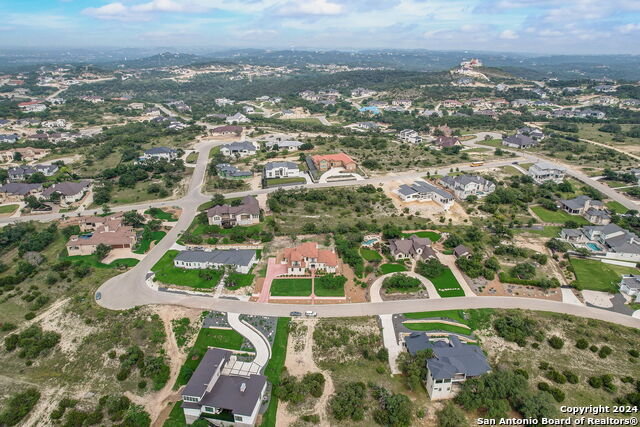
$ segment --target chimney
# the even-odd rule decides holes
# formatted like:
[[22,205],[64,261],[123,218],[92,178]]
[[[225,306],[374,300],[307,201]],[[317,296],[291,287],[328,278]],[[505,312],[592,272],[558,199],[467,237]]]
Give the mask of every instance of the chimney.
[[243,393],[245,392],[246,388],[246,383],[243,382],[240,387],[240,392]]

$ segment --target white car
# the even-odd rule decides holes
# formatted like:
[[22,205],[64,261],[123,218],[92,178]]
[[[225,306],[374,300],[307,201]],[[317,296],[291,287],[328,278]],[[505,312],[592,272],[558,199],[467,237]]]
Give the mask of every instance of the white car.
[[305,311],[305,316],[308,317],[316,317],[317,315],[317,313],[313,311]]

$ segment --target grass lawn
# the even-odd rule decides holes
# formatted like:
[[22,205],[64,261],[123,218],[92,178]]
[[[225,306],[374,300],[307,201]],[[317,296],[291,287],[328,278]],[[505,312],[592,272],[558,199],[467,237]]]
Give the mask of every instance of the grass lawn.
[[311,279],[299,278],[294,278],[292,279],[274,279],[271,286],[271,296],[311,296],[312,286]]
[[596,260],[569,258],[576,275],[576,281],[578,289],[583,289],[609,292],[613,293],[617,291],[622,274],[640,274],[640,270],[630,267],[626,267],[608,264]]
[[215,287],[222,276],[222,272],[218,270],[213,270],[213,280],[208,280],[199,276],[200,270],[195,269],[191,270],[178,268],[173,265],[173,260],[180,251],[174,250],[168,250],[163,256],[152,268],[152,271],[156,273],[155,277],[159,281],[166,284],[171,284],[181,286],[187,286],[195,288],[209,289]]
[[189,153],[186,158],[186,163],[194,163],[196,162],[198,157],[198,153],[196,152],[191,152],[193,153]]
[[454,333],[468,335],[472,332],[469,328],[447,324],[445,323],[434,322],[432,323],[404,323],[404,326],[411,330],[420,331],[425,331],[442,330]]
[[0,206],[0,214],[10,214],[14,213],[19,206],[20,205],[14,204],[10,204],[12,205],[8,205]]
[[587,220],[580,216],[575,215],[571,215],[561,210],[556,211],[552,211],[548,210],[541,206],[534,206],[530,208],[543,222],[562,224],[570,220],[574,221],[580,225],[588,225],[589,223]]
[[562,227],[558,226],[543,226],[543,230],[521,229],[523,228],[515,229],[516,234],[522,234],[529,233],[549,238],[558,237],[559,234]]
[[383,274],[387,274],[396,272],[400,272],[407,271],[407,267],[403,264],[391,263],[386,263],[388,264],[383,264],[380,266],[380,270],[381,270]]
[[267,179],[266,181],[267,187],[280,185],[287,184],[298,183],[302,184],[306,183],[306,179],[303,177],[290,177],[286,178],[277,178]]
[[173,407],[166,421],[164,422],[163,427],[182,427],[186,426],[186,421],[183,409],[181,408],[182,400],[176,402]]
[[481,140],[475,143],[479,145],[484,145],[494,147],[501,147],[502,145],[502,140],[500,139],[492,139],[488,140]]
[[442,310],[440,311],[423,312],[405,313],[404,316],[408,319],[415,319],[436,318],[441,317],[446,318],[460,322],[466,324],[466,321],[464,317],[464,310]]
[[232,350],[241,350],[244,339],[242,335],[233,329],[203,328],[199,332],[195,342],[189,353],[185,362],[181,368],[180,373],[177,379],[174,388],[183,385],[187,383],[191,375],[195,370],[209,347],[217,347]]
[[607,208],[609,209],[615,213],[620,214],[624,214],[628,212],[628,208],[627,208],[620,203],[616,201],[610,201],[606,203]]
[[118,259],[109,264],[105,264],[101,262],[97,259],[96,255],[77,255],[75,256],[69,256],[65,258],[71,261],[88,264],[93,267],[98,268],[116,268],[121,266],[128,267],[133,267],[140,261],[136,259],[128,258]]
[[430,279],[437,291],[439,295],[443,298],[451,297],[464,296],[464,292],[450,269],[446,268],[440,276]]
[[323,286],[324,283],[316,277],[315,280],[314,287],[315,295],[322,297],[341,297],[345,296],[344,285],[338,288],[334,289]]
[[153,218],[160,219],[160,220],[174,222],[178,220],[178,219],[173,216],[174,215],[170,213],[158,208],[153,208],[144,212],[144,213],[149,215],[153,217]]
[[360,251],[361,256],[367,261],[380,261],[382,260],[382,256],[376,251],[371,249],[361,248]]
[[151,242],[158,243],[167,233],[163,231],[155,231],[151,233],[149,238],[142,239],[138,245],[138,246],[134,253],[139,254],[143,254],[147,252],[150,248]]
[[228,290],[229,289],[235,290],[243,287],[252,286],[255,275],[253,274],[246,274],[233,272],[228,275],[226,284],[232,282],[236,284],[232,286],[227,286]]
[[411,233],[403,233],[402,236],[404,238],[408,238],[412,235],[414,234],[422,238],[429,238],[433,243],[437,242],[440,238],[440,234],[436,232],[430,231],[417,231],[419,232]]
[[518,175],[522,175],[522,172],[514,167],[510,165],[508,165],[501,168],[503,173],[507,174],[508,175],[514,175],[512,176]]
[[278,399],[275,395],[274,391],[280,383],[280,378],[284,365],[286,357],[290,318],[286,317],[281,317],[277,322],[275,339],[272,348],[272,354],[265,368],[264,374],[273,385],[269,405],[263,417],[260,427],[275,427],[276,423],[276,415],[278,403]]
[[493,309],[473,309],[469,310],[446,310],[425,312],[405,313],[404,316],[408,319],[447,318],[468,326],[471,330],[482,329],[490,325],[491,317],[494,311]]

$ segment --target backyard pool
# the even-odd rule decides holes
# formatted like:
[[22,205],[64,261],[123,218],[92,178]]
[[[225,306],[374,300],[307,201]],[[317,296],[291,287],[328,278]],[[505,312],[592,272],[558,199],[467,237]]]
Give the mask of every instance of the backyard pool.
[[372,235],[367,235],[366,237],[365,235],[362,244],[364,246],[371,246],[380,241],[380,237]]
[[594,243],[587,243],[586,246],[592,251],[596,252],[601,251],[600,247],[596,244]]

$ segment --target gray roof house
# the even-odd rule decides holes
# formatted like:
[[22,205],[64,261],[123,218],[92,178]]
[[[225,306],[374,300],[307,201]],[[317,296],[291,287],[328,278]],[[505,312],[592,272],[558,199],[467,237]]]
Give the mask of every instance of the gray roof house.
[[268,141],[264,144],[267,148],[271,149],[277,146],[279,150],[297,151],[304,143],[300,141],[292,140],[282,140],[280,141]]
[[143,156],[139,160],[145,161],[146,160],[158,160],[163,159],[169,161],[174,160],[177,156],[177,150],[172,148],[166,147],[154,147],[144,151]]
[[397,259],[413,258],[419,256],[424,260],[436,257],[435,251],[431,248],[431,240],[428,238],[421,238],[414,234],[412,234],[409,239],[393,239],[389,241],[389,247],[392,255]]
[[425,386],[432,400],[446,399],[454,397],[458,389],[458,384],[469,378],[477,377],[489,372],[491,368],[487,361],[486,357],[479,346],[462,343],[457,335],[449,335],[447,340],[430,341],[427,335],[423,333],[413,333],[405,338],[405,345],[410,353],[414,354],[422,350],[431,349],[434,356],[426,361],[428,371]]
[[450,208],[454,201],[454,196],[448,192],[424,181],[416,181],[410,185],[404,184],[394,191],[404,202],[421,201],[435,201],[441,205],[446,210]]
[[202,416],[216,425],[233,426],[251,426],[255,425],[258,413],[265,395],[267,379],[264,375],[243,372],[234,368],[236,358],[231,351],[211,347],[205,354],[182,392],[182,407],[185,417],[186,423],[190,425]]
[[276,161],[274,162],[269,162],[265,164],[263,174],[266,179],[271,179],[292,177],[296,177],[301,176],[299,168],[297,164],[293,162],[283,161]]
[[540,184],[547,181],[552,181],[558,183],[563,181],[567,170],[563,167],[549,162],[539,162],[531,166],[527,171],[527,175],[532,177],[534,181]]
[[48,188],[43,191],[43,197],[50,198],[55,192],[61,195],[61,203],[64,204],[72,203],[81,199],[86,191],[90,188],[91,182],[87,180],[83,180],[79,182],[67,182],[57,183]]
[[602,201],[594,200],[587,196],[582,195],[572,199],[561,199],[559,202],[563,210],[564,210],[568,213],[576,215],[581,215],[591,223],[601,225],[607,224],[611,221],[611,217],[605,207]]
[[640,275],[635,275],[632,274],[628,275],[623,275],[621,279],[620,286],[620,292],[627,295],[631,297],[635,297],[635,302],[640,302]]
[[59,169],[57,165],[36,165],[32,166],[24,166],[12,167],[8,169],[8,175],[10,181],[22,181],[26,179],[30,176],[36,173],[41,173],[45,176],[51,176],[55,174]]
[[253,173],[249,171],[243,171],[234,166],[227,163],[220,163],[215,166],[217,171],[220,176],[227,178],[241,178],[252,177]]
[[14,143],[18,141],[19,137],[19,135],[14,133],[15,134],[0,134],[0,142],[7,143]]
[[457,245],[459,246],[455,247],[453,253],[456,258],[467,257],[471,256],[471,252],[466,246],[462,245]]
[[214,250],[210,251],[198,250],[187,250],[179,252],[174,259],[174,266],[179,268],[194,269],[222,268],[226,266],[232,266],[236,272],[247,274],[256,261],[256,251],[249,249],[235,249],[231,250]]
[[463,174],[465,175],[451,176],[446,176],[440,179],[440,183],[454,192],[455,196],[462,200],[472,195],[479,197],[483,197],[493,192],[496,188],[495,183],[482,177],[473,175]]
[[12,199],[17,199],[19,200],[29,195],[36,195],[42,191],[42,184],[34,183],[18,183],[10,182],[0,186],[0,199],[2,202],[9,201]]
[[539,144],[532,138],[526,135],[522,134],[517,134],[515,135],[509,136],[503,139],[502,145],[507,146],[513,148],[523,149],[533,147]]
[[220,151],[223,155],[228,157],[231,156],[243,157],[257,154],[257,148],[251,143],[247,141],[242,142],[235,142],[221,146]]
[[260,207],[256,198],[252,196],[245,196],[239,205],[231,205],[227,204],[215,206],[207,210],[208,221],[210,225],[218,225],[224,227],[232,227],[238,225],[248,225],[257,224],[260,219]]

